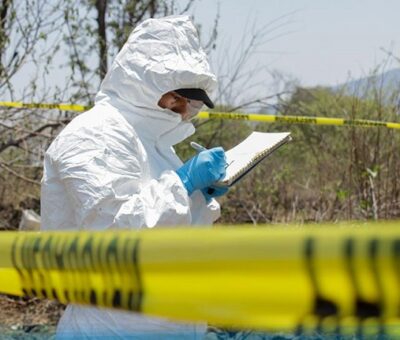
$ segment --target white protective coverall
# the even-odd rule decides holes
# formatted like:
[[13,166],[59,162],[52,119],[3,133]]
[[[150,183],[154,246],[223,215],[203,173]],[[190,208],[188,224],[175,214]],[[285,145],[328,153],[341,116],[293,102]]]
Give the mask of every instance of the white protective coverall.
[[[77,117],[58,135],[45,154],[41,199],[42,230],[103,230],[111,228],[149,228],[171,225],[209,225],[218,218],[220,213],[219,205],[214,199],[207,203],[200,191],[195,191],[190,198],[175,170],[183,164],[171,147],[194,133],[194,127],[190,122],[182,120],[180,115],[169,110],[160,108],[156,103],[164,93],[181,88],[200,88],[210,93],[216,85],[216,79],[210,68],[205,54],[200,45],[195,27],[187,16],[175,16],[159,19],[150,19],[137,26],[116,58],[102,83],[93,108]],[[79,334],[83,337],[97,336],[126,337],[137,339],[201,339],[205,333],[206,325],[182,324],[128,312],[69,304],[56,330],[58,338],[73,337]]]

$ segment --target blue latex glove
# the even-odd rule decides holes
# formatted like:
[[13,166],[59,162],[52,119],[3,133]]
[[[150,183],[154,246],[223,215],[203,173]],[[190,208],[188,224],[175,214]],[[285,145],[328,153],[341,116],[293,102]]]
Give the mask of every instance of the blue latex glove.
[[181,179],[189,194],[190,195],[196,190],[202,189],[210,186],[217,181],[225,176],[226,171],[225,170],[226,164],[225,153],[222,147],[216,147],[199,153],[193,157],[180,167],[176,172]]
[[213,197],[218,197],[225,195],[228,192],[229,188],[227,187],[223,187],[212,186],[201,189],[201,190],[205,198],[207,203],[209,203]]

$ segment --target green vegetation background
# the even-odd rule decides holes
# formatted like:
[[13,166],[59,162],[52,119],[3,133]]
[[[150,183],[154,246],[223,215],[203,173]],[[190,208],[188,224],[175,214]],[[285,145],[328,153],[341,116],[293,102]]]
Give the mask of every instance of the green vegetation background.
[[[221,146],[228,149],[242,140],[252,131],[290,131],[294,140],[280,149],[264,161],[252,172],[231,189],[228,194],[220,199],[222,206],[222,216],[218,223],[227,224],[249,223],[253,224],[270,223],[336,221],[340,220],[393,219],[400,217],[400,158],[399,153],[400,131],[392,129],[372,127],[368,128],[361,127],[255,123],[235,120],[199,120],[194,122],[197,127],[197,133],[177,146],[177,152],[184,161],[195,154],[189,145],[189,140],[194,140],[208,147]],[[289,100],[278,102],[279,114],[391,121],[398,120],[398,108],[394,105],[383,104],[378,92],[372,92],[362,99],[321,88],[308,89],[298,88]],[[39,182],[42,174],[41,167],[24,167],[29,161],[29,156],[17,148],[10,148],[2,159],[19,159],[21,164],[19,177],[5,171],[1,174],[3,184],[0,188],[0,203],[2,214],[2,229],[12,229],[17,226],[22,208],[32,208],[40,212],[40,187],[36,184],[28,182],[24,178],[36,178]]]

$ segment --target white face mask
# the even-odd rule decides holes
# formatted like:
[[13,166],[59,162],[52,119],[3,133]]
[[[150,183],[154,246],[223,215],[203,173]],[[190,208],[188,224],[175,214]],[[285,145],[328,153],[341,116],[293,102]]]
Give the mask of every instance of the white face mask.
[[192,100],[191,99],[187,106],[189,114],[186,120],[190,120],[194,118],[200,111],[204,104],[202,101]]

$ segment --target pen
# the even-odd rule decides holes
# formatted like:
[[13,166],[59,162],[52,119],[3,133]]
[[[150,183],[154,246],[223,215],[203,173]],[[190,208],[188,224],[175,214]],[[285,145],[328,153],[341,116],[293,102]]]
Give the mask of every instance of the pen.
[[[207,148],[195,142],[191,141],[190,143],[191,147],[197,151],[198,153],[207,150]],[[210,195],[214,193],[215,189],[216,188],[210,187],[207,188],[207,193]]]
[[[205,151],[208,149],[203,146],[195,142],[191,141],[190,143],[191,147],[197,151],[198,153],[204,151]],[[207,188],[207,193],[211,195],[215,190],[214,188],[210,187]]]
[[190,144],[190,146],[198,152],[205,151],[208,149],[203,146],[195,142],[191,141]]
[[[209,150],[207,148],[195,142],[191,141],[190,143],[191,147],[197,151],[198,152]],[[232,160],[231,162],[226,164],[225,167],[226,168],[231,164],[234,162]]]

